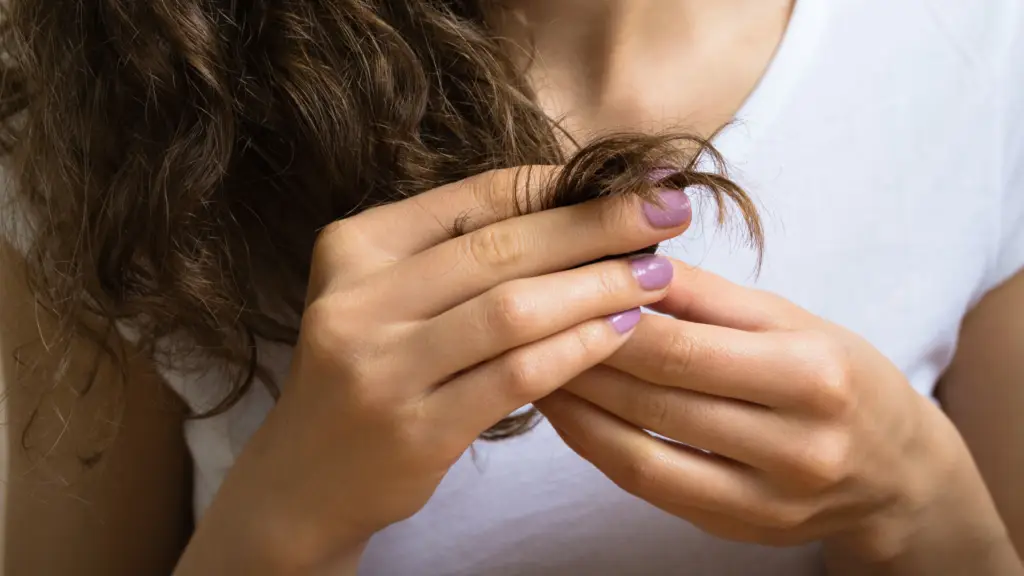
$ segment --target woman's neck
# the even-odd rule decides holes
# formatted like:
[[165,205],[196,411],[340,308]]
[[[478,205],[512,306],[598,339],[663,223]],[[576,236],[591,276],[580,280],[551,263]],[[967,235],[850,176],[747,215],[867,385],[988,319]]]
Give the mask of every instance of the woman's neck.
[[585,138],[594,133],[622,129],[659,130],[685,128],[707,135],[731,119],[763,74],[785,30],[795,0],[537,0],[505,0],[506,9],[494,24],[516,49],[516,57],[527,70],[540,103],[552,117],[561,118],[571,133]]

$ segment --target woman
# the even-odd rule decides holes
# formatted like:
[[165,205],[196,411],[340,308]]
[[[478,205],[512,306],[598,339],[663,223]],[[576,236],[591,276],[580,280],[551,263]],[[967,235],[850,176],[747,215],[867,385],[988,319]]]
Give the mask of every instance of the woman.
[[[4,100],[10,115],[13,200],[35,293],[58,313],[57,336],[70,335],[73,322],[117,322],[199,416],[184,423],[193,465],[197,527],[181,553],[175,532],[181,488],[167,410],[155,407],[134,371],[121,390],[101,371],[79,402],[123,396],[122,427],[104,451],[72,435],[70,453],[88,464],[70,493],[89,500],[102,529],[73,506],[38,503],[24,478],[9,488],[7,566],[10,573],[53,573],[72,562],[76,574],[157,573],[173,562],[182,574],[818,574],[1023,574],[1024,511],[1016,494],[1024,468],[1023,388],[1024,219],[1023,10],[1010,0],[976,3],[634,0],[334,2],[272,2],[11,0]],[[665,189],[654,203],[618,195],[551,210],[531,209],[579,143],[611,131],[664,132],[682,128],[712,138],[759,209],[766,252],[739,249],[690,190]],[[76,422],[50,397],[9,407],[26,430],[12,454],[11,477],[59,457]],[[532,403],[547,417],[541,424],[502,418]],[[611,259],[662,242],[664,256]],[[60,422],[61,442],[44,443],[46,422]],[[19,465],[23,447],[57,446]]]

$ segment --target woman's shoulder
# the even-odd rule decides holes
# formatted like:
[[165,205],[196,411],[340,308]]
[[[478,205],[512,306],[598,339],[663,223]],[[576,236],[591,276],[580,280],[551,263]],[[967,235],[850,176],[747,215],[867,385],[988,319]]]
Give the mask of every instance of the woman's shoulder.
[[[193,413],[205,413],[217,407],[225,397],[230,396],[233,384],[237,379],[234,369],[210,358],[192,345],[188,334],[180,334],[157,341],[152,352],[152,364],[160,378],[185,401]],[[0,246],[2,253],[0,260],[0,277],[9,281],[18,280],[23,277],[25,264],[35,238],[38,221],[24,199],[17,193],[15,173],[8,157],[0,160]],[[115,323],[118,333],[130,347],[140,343],[139,323],[126,318]],[[274,371],[282,365],[287,366],[286,361],[271,362]],[[260,346],[262,353],[264,348],[272,349],[273,346]],[[274,352],[270,349],[267,354],[274,356]]]
[[[181,430],[182,412],[146,364],[135,358],[120,370],[108,362],[95,363],[95,347],[89,342],[76,342],[67,356],[59,357],[42,342],[43,335],[53,329],[52,318],[39,312],[25,275],[25,258],[32,239],[31,217],[15,190],[10,169],[0,167],[0,391],[3,395],[4,426],[0,427],[0,441],[11,448],[0,458],[0,476],[4,481],[0,515],[7,525],[19,527],[0,532],[5,545],[2,560],[8,573],[165,573],[174,562],[179,537],[188,520],[184,513],[188,492]],[[78,554],[53,554],[53,534],[59,533]],[[80,395],[85,374],[93,374],[88,395]],[[145,545],[145,553],[136,554],[126,542]],[[93,454],[101,466],[83,465]],[[127,374],[131,385],[122,386],[121,374]]]

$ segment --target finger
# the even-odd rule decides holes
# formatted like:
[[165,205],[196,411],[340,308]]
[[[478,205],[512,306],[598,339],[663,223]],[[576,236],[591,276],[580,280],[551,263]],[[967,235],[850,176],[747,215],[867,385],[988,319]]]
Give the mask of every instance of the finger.
[[714,453],[756,468],[775,473],[786,473],[792,470],[789,447],[803,443],[804,439],[800,429],[783,420],[774,412],[762,406],[648,383],[606,366],[597,366],[569,382],[563,389],[636,426],[684,444]]
[[513,350],[477,367],[438,387],[427,399],[431,412],[440,420],[438,426],[453,429],[452,422],[460,422],[458,437],[453,442],[470,442],[482,432],[513,412],[547,395],[582,372],[606,359],[631,334],[631,327],[639,321],[640,311],[635,309],[606,319],[592,320],[544,339]]
[[650,309],[685,320],[749,331],[761,331],[790,329],[807,320],[808,314],[782,298],[770,293],[738,285],[720,276],[677,260],[673,260],[677,281],[663,299]]
[[607,360],[607,365],[651,383],[777,408],[801,406],[807,403],[810,396],[817,397],[820,391],[816,383],[831,376],[823,373],[830,365],[829,354],[820,343],[795,332],[755,333],[712,325],[693,323],[662,316],[648,315],[644,323],[623,347]]
[[[412,256],[375,277],[374,286],[380,286],[381,301],[401,303],[403,312],[417,317],[439,314],[504,282],[568,269],[613,255],[626,254],[651,246],[682,233],[690,221],[689,202],[682,191],[666,191],[662,196],[667,209],[658,212],[658,216],[649,220],[650,208],[638,198],[630,196],[607,197],[577,205],[549,210],[499,222]],[[419,286],[414,301],[407,298],[408,286]]]
[[655,438],[645,432],[569,393],[558,391],[535,403],[561,435],[569,440],[569,445],[621,488],[636,496],[665,508],[695,508],[764,526],[799,524],[811,515],[811,507],[782,495],[753,470],[736,463]]
[[374,207],[328,226],[321,233],[317,243],[318,247],[333,268],[359,275],[363,275],[452,238],[456,231],[469,232],[522,213],[539,204],[537,200],[561,168],[554,166],[524,166],[515,168],[490,171],[392,203]]
[[[568,271],[508,282],[423,323],[412,338],[414,348],[420,352],[415,356],[430,360],[421,363],[435,372],[426,376],[434,381],[497,356],[509,350],[566,330],[586,321],[646,305],[661,298],[672,277],[672,267],[663,256],[644,256],[638,258],[607,261]],[[459,341],[459,346],[441,346],[437,344],[454,340]]]

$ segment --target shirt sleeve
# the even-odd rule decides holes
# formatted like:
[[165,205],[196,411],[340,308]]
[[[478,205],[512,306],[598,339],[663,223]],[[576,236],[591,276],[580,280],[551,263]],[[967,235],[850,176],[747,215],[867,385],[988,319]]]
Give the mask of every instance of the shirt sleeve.
[[[999,244],[993,267],[988,284],[991,287],[998,286],[1024,269],[1024,159],[1018,156],[1016,162],[1015,178],[1009,181],[1003,203],[1001,216]],[[1024,139],[1024,131],[1020,131],[1020,138]]]
[[992,287],[999,285],[1024,269],[1024,10],[1015,2],[1015,15],[1009,20],[1012,22],[1008,55],[1003,71],[1007,88],[1004,92],[1005,112],[1003,124],[1004,150],[1004,183],[999,222],[1000,229],[997,250],[990,273],[988,285]]

